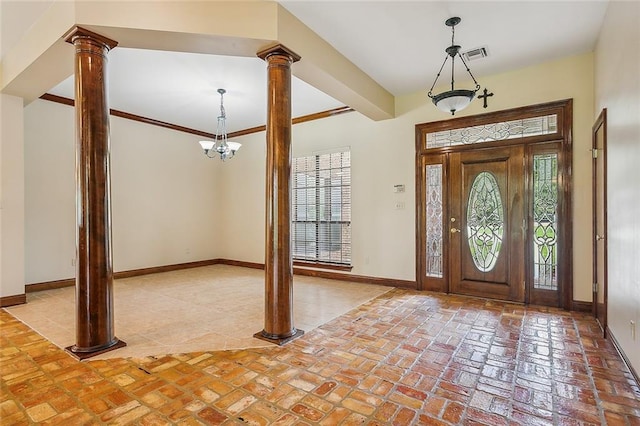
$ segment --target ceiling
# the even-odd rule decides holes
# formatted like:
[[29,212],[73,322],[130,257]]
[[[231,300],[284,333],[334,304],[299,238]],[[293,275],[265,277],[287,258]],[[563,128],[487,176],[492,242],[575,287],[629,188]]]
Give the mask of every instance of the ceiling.
[[[451,44],[451,30],[443,24],[448,17],[460,16],[463,21],[456,28],[456,44],[462,45],[462,52],[483,46],[489,50],[489,56],[468,63],[475,77],[482,85],[482,76],[499,73],[593,50],[607,7],[606,0],[568,1],[279,1],[283,6],[393,95],[398,96],[421,91],[427,92],[445,57],[444,49]],[[265,124],[266,118],[266,65],[261,59],[254,58],[117,48],[109,54],[109,88],[110,106],[115,109],[203,131],[214,132],[220,99],[216,91],[219,87],[227,90],[224,102],[227,115],[227,130],[231,132]],[[342,106],[338,101],[294,77],[292,84],[292,105],[294,117],[310,114]],[[48,92],[73,99],[73,76]],[[460,74],[455,81],[464,86],[465,75]],[[443,71],[441,83],[447,83],[448,75]]]

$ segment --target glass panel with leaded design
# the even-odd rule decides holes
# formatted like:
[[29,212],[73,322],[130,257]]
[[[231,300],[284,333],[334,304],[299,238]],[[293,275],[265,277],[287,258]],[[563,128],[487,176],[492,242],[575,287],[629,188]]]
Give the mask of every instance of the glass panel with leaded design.
[[443,169],[441,164],[426,165],[426,268],[426,275],[430,277],[443,278],[443,199],[442,195],[443,191]]
[[471,186],[467,210],[467,238],[471,256],[476,267],[482,272],[490,272],[496,265],[503,242],[505,225],[504,216],[504,207],[497,180],[491,172],[483,171],[476,176]]
[[534,289],[557,290],[558,264],[558,154],[548,154],[534,155],[533,162],[533,214],[534,218],[533,239]]
[[493,123],[483,125],[460,128],[431,133],[426,134],[426,148],[438,148],[462,145],[474,144],[543,135],[553,134],[558,132],[557,114]]

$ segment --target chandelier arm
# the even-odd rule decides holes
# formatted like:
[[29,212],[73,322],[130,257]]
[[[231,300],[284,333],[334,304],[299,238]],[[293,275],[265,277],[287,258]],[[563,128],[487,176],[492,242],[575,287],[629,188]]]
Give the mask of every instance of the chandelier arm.
[[449,55],[447,54],[443,63],[428,93],[428,97],[431,98],[433,98],[432,92],[437,82],[438,78],[439,78],[444,67],[448,59]]
[[472,78],[476,86],[474,92],[476,92],[480,89],[480,85],[479,84],[472,73],[466,62],[463,57],[459,52],[458,55],[460,58],[466,69],[466,70]]

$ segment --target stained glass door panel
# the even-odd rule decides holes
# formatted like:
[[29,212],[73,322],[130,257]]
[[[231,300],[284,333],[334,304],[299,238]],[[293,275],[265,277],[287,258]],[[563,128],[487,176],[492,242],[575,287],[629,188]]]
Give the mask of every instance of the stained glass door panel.
[[523,171],[524,148],[520,145],[511,147],[483,149],[450,154],[451,180],[451,207],[448,222],[449,227],[451,292],[522,302],[525,294],[524,273],[524,188]]

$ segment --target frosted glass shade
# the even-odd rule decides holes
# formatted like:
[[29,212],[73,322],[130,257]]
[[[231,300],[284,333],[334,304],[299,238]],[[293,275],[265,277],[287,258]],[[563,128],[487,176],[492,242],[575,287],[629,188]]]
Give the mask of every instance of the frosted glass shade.
[[229,141],[228,140],[227,145],[231,151],[235,152],[240,149],[241,145],[242,144],[235,142]]
[[211,149],[212,149],[216,142],[212,141],[203,140],[199,142],[203,150],[207,151]]
[[475,96],[475,91],[471,90],[459,89],[460,90],[455,90],[444,92],[433,97],[433,101],[437,108],[445,112],[450,112],[452,115],[461,110],[467,107]]

